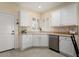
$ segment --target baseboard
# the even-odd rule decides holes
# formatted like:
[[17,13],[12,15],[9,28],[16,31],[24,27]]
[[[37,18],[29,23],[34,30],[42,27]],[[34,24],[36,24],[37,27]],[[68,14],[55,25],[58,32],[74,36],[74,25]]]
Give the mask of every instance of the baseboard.
[[6,52],[11,50],[15,50],[15,48],[13,48],[8,50],[2,51],[0,53]]
[[36,46],[33,46],[33,48],[49,48],[46,46],[38,46],[40,47]]
[[27,50],[33,48],[49,48],[47,47],[43,47],[34,46],[26,48],[22,49],[19,49],[22,51]]

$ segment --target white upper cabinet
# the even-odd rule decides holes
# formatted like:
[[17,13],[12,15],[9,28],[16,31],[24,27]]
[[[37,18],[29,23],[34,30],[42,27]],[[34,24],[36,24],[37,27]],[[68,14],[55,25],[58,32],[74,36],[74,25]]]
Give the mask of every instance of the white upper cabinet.
[[50,31],[51,22],[51,18],[50,14],[46,14],[42,15],[42,17],[40,23],[42,30],[43,31]]
[[31,27],[32,31],[39,31],[39,18],[36,17],[32,17],[32,26]]
[[62,11],[59,10],[55,10],[57,11],[53,11],[51,15],[52,15],[51,20],[52,23],[50,24],[53,26],[60,26],[61,17],[61,13],[60,12]]
[[[20,25],[23,26],[28,26],[33,27],[34,24],[32,23],[34,23],[33,20],[33,19],[38,20],[40,19],[39,14],[35,12],[30,11],[23,9],[21,10],[20,11]],[[38,22],[34,21],[36,22],[35,25],[36,26],[38,27]],[[36,28],[36,27],[35,26],[35,28]]]
[[76,4],[73,4],[69,5],[61,9],[61,26],[72,25],[77,25],[77,5]]
[[29,19],[30,19],[28,12],[24,10],[21,10],[20,13],[20,25],[23,26],[30,26],[30,22],[29,24],[30,21]]
[[78,9],[77,11],[78,8],[76,3],[75,3],[73,4],[72,4],[65,6],[62,8],[57,9],[57,10],[51,12],[52,17],[51,18],[51,22],[52,22],[51,26],[64,26],[75,25],[79,24],[77,22],[78,18],[77,20],[77,15]]

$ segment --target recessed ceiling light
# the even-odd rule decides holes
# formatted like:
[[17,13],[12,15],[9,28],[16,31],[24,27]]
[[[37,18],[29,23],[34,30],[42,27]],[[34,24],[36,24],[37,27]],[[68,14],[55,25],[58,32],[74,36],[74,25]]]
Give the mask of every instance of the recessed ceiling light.
[[41,6],[38,6],[38,8],[41,8]]

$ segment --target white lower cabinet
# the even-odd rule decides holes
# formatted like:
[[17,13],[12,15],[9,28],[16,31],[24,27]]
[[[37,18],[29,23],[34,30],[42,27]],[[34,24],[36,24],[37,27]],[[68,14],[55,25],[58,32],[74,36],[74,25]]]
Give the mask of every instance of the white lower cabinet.
[[70,37],[68,37],[60,36],[59,39],[59,47],[60,53],[62,53],[68,56],[76,56],[76,54],[72,41]]
[[40,46],[39,42],[40,44],[39,40],[39,36],[37,35],[32,35],[32,45],[35,47],[39,47]]
[[24,49],[32,47],[32,35],[22,35],[22,44],[21,42],[22,46],[21,44],[21,50],[25,50]]
[[21,45],[21,50],[23,50],[30,47],[48,47],[48,43],[49,45],[48,40],[48,35],[30,35],[26,34],[28,35],[24,34],[26,35],[22,35],[22,39],[20,40],[22,40]]
[[48,35],[41,35],[40,44],[41,47],[48,47],[49,43],[47,42],[49,42]]
[[34,47],[48,47],[48,35],[32,35],[32,41],[34,42],[32,42]]

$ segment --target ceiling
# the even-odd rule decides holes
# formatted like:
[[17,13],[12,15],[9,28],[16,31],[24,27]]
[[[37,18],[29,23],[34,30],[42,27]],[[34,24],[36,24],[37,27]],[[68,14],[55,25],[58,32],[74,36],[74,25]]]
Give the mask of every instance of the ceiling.
[[20,5],[26,8],[30,9],[34,11],[39,12],[41,13],[51,9],[52,8],[53,8],[62,3],[63,2],[22,2],[18,4],[20,4]]

